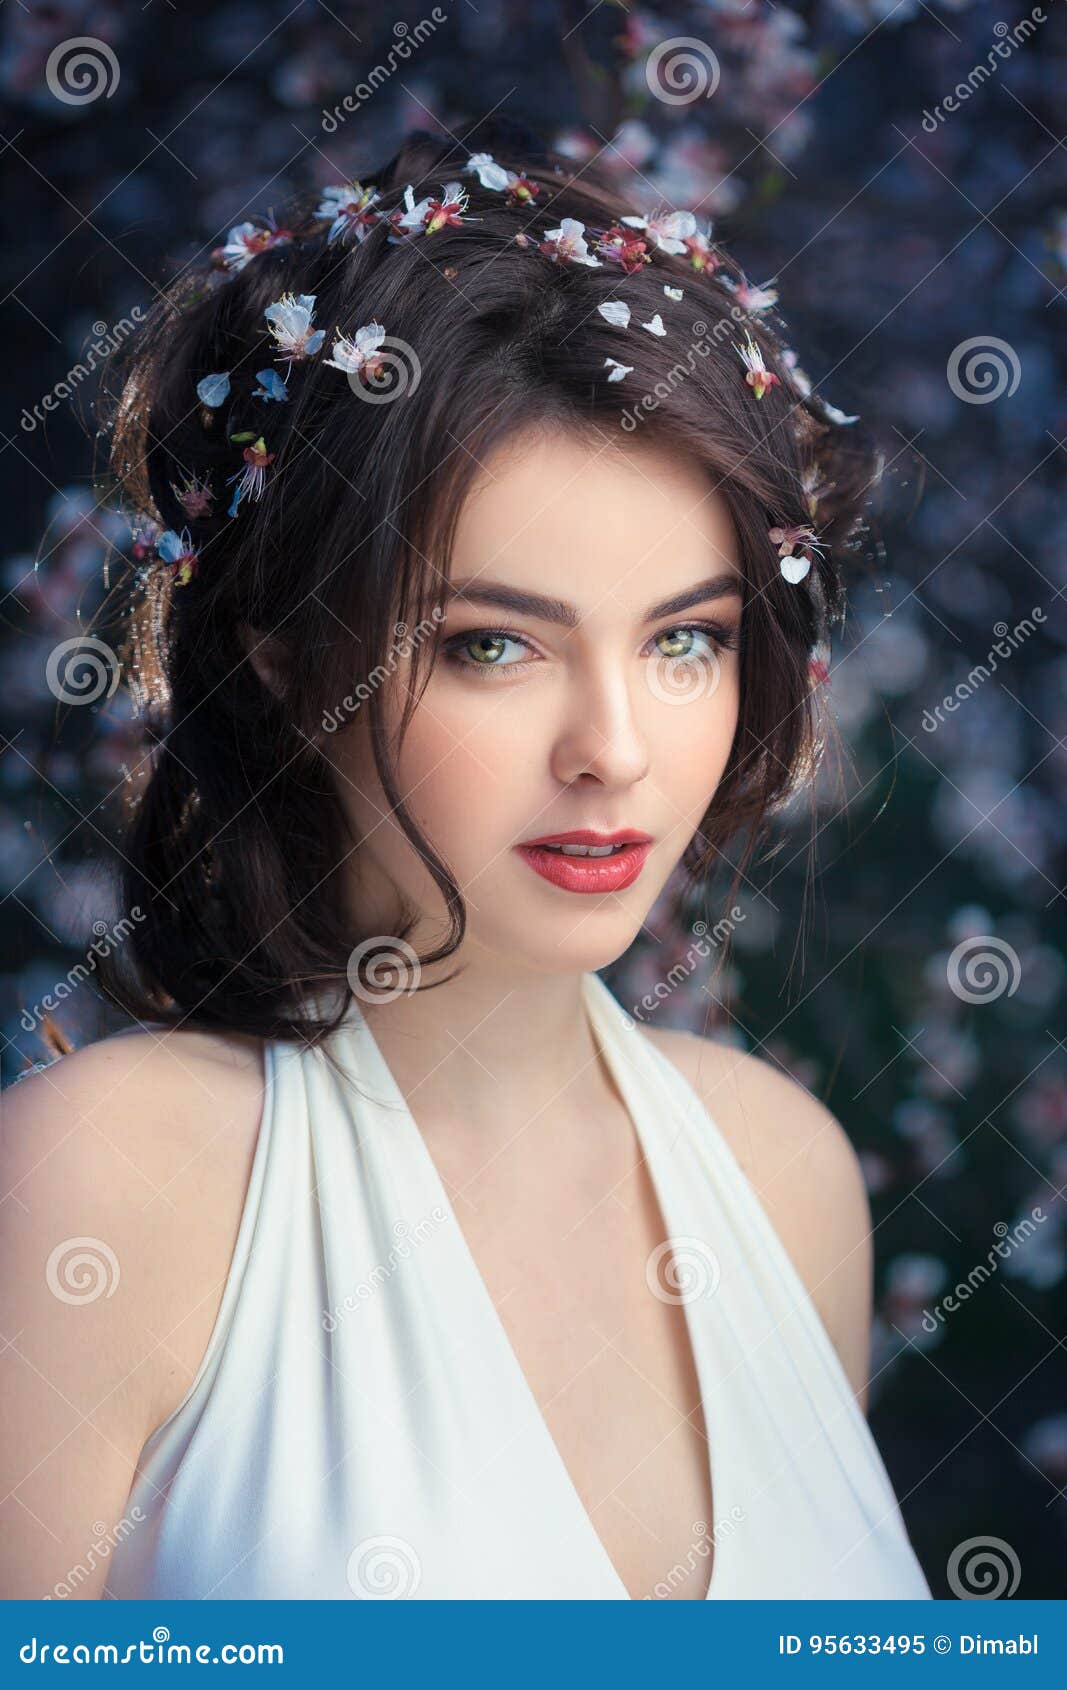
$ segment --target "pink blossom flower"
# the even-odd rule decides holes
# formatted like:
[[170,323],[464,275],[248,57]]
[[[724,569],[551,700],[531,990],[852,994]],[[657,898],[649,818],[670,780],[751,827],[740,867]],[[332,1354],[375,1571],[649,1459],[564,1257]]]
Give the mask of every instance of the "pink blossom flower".
[[600,260],[589,252],[585,237],[585,225],[576,219],[564,218],[558,228],[547,231],[540,245],[540,251],[555,262],[568,262],[593,267],[600,267]]
[[535,204],[544,191],[542,185],[532,181],[523,174],[508,170],[508,189],[506,202],[509,206]]
[[620,220],[629,227],[646,231],[648,238],[654,246],[669,254],[682,255],[687,249],[687,242],[696,235],[696,217],[689,211],[658,212],[648,219],[638,216],[625,216]]
[[252,258],[274,246],[290,242],[293,237],[291,231],[276,224],[271,216],[266,221],[266,226],[262,227],[250,221],[246,221],[231,228],[226,244],[212,250],[212,261],[217,268],[228,270],[242,269]]
[[288,291],[263,311],[271,332],[281,350],[276,357],[288,359],[290,368],[293,360],[301,360],[318,352],[325,338],[324,330],[311,330],[316,295],[294,295]]
[[465,167],[465,172],[477,175],[482,186],[492,190],[503,191],[508,187],[510,172],[496,162],[488,151],[471,154]]
[[734,346],[746,368],[745,382],[752,388],[756,398],[760,400],[773,385],[780,385],[780,378],[766,367],[761,351],[750,332],[746,337],[744,347]]
[[[244,447],[243,456],[246,467],[226,480],[238,482],[228,512],[231,517],[236,515],[240,501],[244,498],[260,499],[264,487],[266,467],[273,461],[276,454],[268,453],[264,438],[260,435],[251,446]],[[241,441],[248,436],[230,437]]]
[[214,496],[211,486],[210,474],[206,472],[201,482],[195,474],[185,479],[181,487],[171,484],[171,490],[187,517],[192,520],[212,515]]
[[773,288],[762,288],[751,285],[746,280],[732,286],[737,303],[747,310],[758,312],[769,308],[777,302],[778,298],[777,290]]
[[697,232],[683,240],[683,245],[690,267],[699,272],[711,273],[721,265],[722,259],[710,245],[710,225],[708,235]]
[[317,217],[332,219],[327,242],[353,239],[362,243],[380,218],[371,208],[381,199],[379,193],[371,187],[366,187],[357,181],[350,181],[339,185],[332,185],[323,189],[321,201],[316,212]]
[[651,261],[652,256],[644,239],[615,224],[597,239],[597,251],[619,264],[626,273],[633,273]]
[[768,531],[768,537],[778,550],[780,562],[780,572],[790,584],[797,584],[808,575],[812,562],[812,554],[824,550],[823,544],[810,526],[795,526],[791,527],[773,526]]
[[458,181],[444,185],[440,199],[427,196],[416,204],[411,184],[406,187],[404,198],[405,211],[392,219],[395,231],[412,234],[418,233],[429,234],[445,227],[458,226],[473,220],[462,215],[469,202],[469,196]]
[[379,374],[385,360],[379,350],[386,337],[386,330],[380,322],[373,321],[358,328],[351,337],[341,335],[335,340],[330,357],[324,360],[326,364],[339,369],[350,376],[355,375],[366,381],[372,380]]

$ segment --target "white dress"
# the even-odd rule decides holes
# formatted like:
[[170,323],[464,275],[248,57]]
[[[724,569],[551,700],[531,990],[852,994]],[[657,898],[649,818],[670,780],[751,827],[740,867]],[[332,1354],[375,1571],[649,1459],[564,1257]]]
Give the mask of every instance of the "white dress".
[[[478,1270],[424,1140],[368,1026],[354,1004],[330,1041],[350,1079],[296,1040],[266,1042],[264,1111],[233,1259],[208,1349],[185,1399],[145,1443],[125,1514],[139,1523],[112,1550],[106,1598],[225,1598],[630,1599],[569,1475]],[[701,1100],[678,1070],[627,1017],[602,980],[587,973],[582,993],[593,1032],[631,1114],[673,1247],[709,1439],[715,1551],[708,1598],[928,1598],[932,1595],[911,1547],[883,1461],[824,1326],[765,1210]]]

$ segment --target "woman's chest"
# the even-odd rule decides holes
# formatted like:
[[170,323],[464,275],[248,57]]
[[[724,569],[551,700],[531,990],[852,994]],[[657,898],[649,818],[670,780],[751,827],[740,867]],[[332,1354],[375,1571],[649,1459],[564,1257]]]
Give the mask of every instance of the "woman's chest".
[[443,1176],[470,1253],[499,1316],[502,1360],[520,1369],[584,1511],[630,1596],[704,1598],[711,1575],[712,1496],[700,1390],[683,1301],[670,1271],[671,1247],[646,1166],[635,1152],[615,1157],[567,1156],[564,1133],[546,1158],[544,1143],[524,1168],[522,1152],[513,1152],[506,1163],[464,1167],[453,1142]]

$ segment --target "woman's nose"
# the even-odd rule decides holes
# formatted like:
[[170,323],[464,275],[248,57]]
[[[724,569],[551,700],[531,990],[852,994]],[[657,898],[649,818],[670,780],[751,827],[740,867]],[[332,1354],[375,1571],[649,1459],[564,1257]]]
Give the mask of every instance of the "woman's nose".
[[559,729],[552,751],[552,773],[565,785],[586,773],[610,787],[626,787],[646,777],[649,767],[648,747],[624,676],[600,674],[568,689],[565,718]]

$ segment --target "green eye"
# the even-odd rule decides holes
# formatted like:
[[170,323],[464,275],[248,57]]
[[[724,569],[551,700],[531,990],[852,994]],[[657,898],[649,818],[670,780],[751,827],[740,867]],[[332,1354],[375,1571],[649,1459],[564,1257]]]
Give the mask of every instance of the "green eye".
[[706,656],[708,652],[699,652],[694,649],[694,643],[697,638],[703,638],[710,646],[714,645],[707,632],[695,627],[681,627],[666,631],[655,637],[662,656],[670,658],[686,659],[695,655]]
[[501,636],[477,637],[466,642],[462,649],[471,655],[476,663],[493,666],[509,642]]
[[[520,666],[523,652],[530,649],[526,641],[503,630],[489,628],[471,630],[446,643],[446,652],[450,659],[461,667],[480,668],[484,671]],[[504,655],[510,646],[516,649],[504,662]]]

